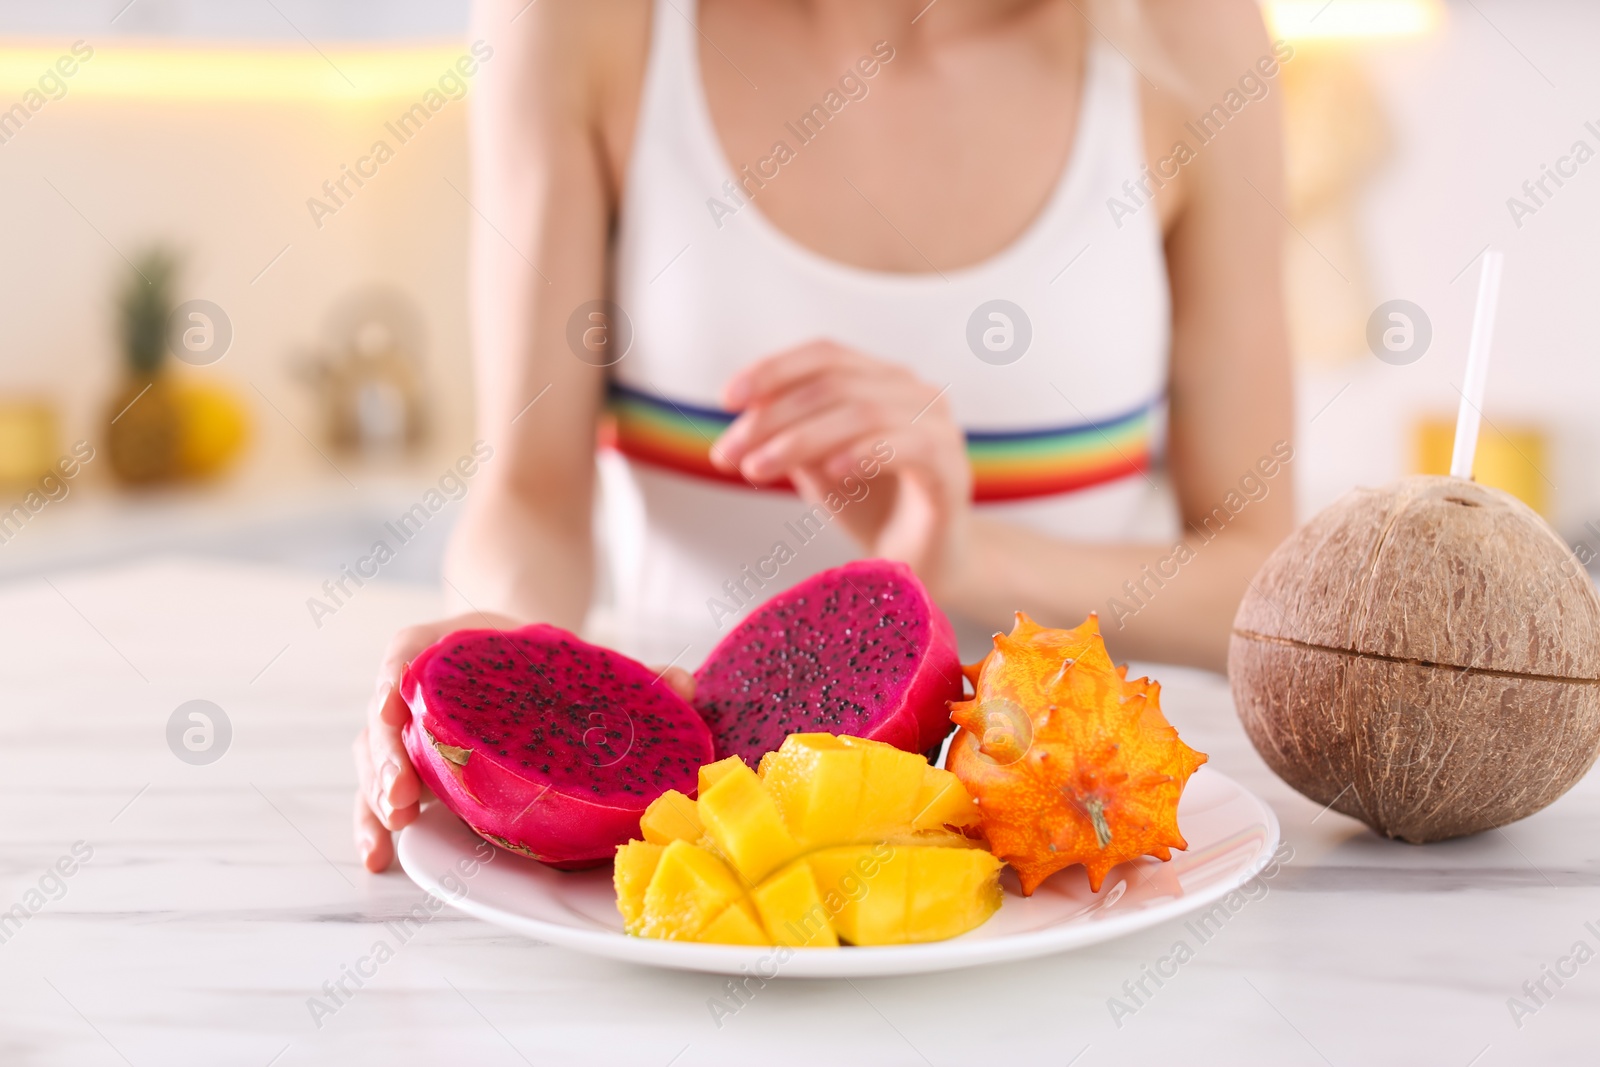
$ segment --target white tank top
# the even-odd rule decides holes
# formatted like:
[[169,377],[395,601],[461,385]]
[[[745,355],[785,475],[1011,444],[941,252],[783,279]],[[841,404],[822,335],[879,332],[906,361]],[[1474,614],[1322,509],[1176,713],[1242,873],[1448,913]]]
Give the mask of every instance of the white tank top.
[[[601,455],[600,538],[607,582],[594,625],[632,654],[695,666],[747,606],[821,569],[861,555],[826,507],[814,510],[789,489],[756,489],[709,466],[709,445],[734,416],[718,408],[722,387],[734,371],[772,353],[815,339],[828,339],[912,369],[923,381],[942,386],[968,439],[979,511],[1065,538],[1104,541],[1128,538],[1147,525],[1159,498],[1146,472],[1163,432],[1170,310],[1161,234],[1154,205],[1115,221],[1107,204],[1144,166],[1137,75],[1118,53],[1092,35],[1076,133],[1067,165],[1042,211],[1014,243],[974,266],[925,274],[869,270],[829,259],[780,232],[760,211],[759,171],[736,172],[724,155],[703,91],[694,2],[656,0],[648,63],[616,235],[614,296],[633,327],[631,346],[612,370],[606,450]],[[783,141],[793,151],[870,101],[871,78],[866,98],[852,102],[843,91],[822,97],[808,124],[786,126]],[[957,621],[965,655],[980,653],[987,631]]]

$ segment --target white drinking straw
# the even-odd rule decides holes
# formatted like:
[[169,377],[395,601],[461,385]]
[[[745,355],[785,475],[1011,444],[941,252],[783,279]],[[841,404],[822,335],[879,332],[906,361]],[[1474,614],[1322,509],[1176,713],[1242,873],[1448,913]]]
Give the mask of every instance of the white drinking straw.
[[1465,383],[1459,408],[1451,467],[1451,476],[1471,480],[1482,409],[1503,264],[1503,252],[1491,250],[1484,255],[1469,346]]

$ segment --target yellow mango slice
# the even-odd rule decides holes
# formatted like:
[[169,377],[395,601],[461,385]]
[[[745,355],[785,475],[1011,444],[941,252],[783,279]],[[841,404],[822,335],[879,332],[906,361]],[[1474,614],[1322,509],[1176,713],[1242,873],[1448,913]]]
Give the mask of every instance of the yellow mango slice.
[[965,849],[985,850],[984,842],[975,838],[970,838],[959,832],[940,829],[942,830],[923,830],[894,834],[885,837],[882,843],[893,847],[908,846],[925,847],[930,846]]
[[678,840],[665,846],[645,891],[638,925],[641,936],[678,940],[692,940],[729,905],[744,896],[744,888],[736,874],[715,855],[686,841]]
[[701,792],[698,807],[699,818],[708,837],[750,886],[754,885],[798,855],[800,848],[788,831],[773,799],[755,773],[736,756],[715,766],[726,765],[712,784]]
[[983,923],[999,908],[1002,896],[997,876],[1002,866],[978,837],[961,833],[979,824],[979,811],[963,783],[954,774],[930,767],[922,757],[879,742],[824,734],[795,734],[763,758],[757,773],[736,756],[700,768],[697,801],[670,791],[651,804],[640,823],[643,839],[618,848],[614,879],[626,930],[639,936],[753,946],[779,944],[793,948],[904,944],[953,938]]
[[987,921],[1001,906],[1003,895],[998,876],[1004,863],[986,851],[977,849],[914,846],[901,849],[910,859],[905,910],[905,940],[916,943],[944,940],[963,934]]
[[990,918],[1001,905],[1002,893],[998,879],[1003,863],[984,850],[964,847],[951,848],[926,845],[890,845],[836,847],[808,856],[827,909],[837,912],[832,920],[840,938],[854,945],[883,945],[946,940],[975,928]]
[[803,847],[815,848],[854,843],[870,843],[924,830],[977,826],[980,815],[961,781],[952,773],[929,766],[924,758],[872,740],[823,734],[794,734],[778,750],[763,757],[760,772],[792,834]]
[[788,737],[778,751],[765,755],[761,762],[762,777],[793,837],[803,845],[814,848],[857,841],[856,814],[860,801],[864,771],[864,749],[847,747],[838,738],[825,734],[795,734]]
[[951,772],[930,766],[923,766],[924,775],[918,792],[916,812],[911,821],[911,830],[939,830],[947,826],[962,827],[973,827],[979,824],[980,812],[961,780]]
[[769,877],[752,891],[751,898],[769,935],[776,944],[792,947],[838,947],[838,942],[810,865],[803,860],[792,863]]
[[806,856],[839,939],[855,945],[880,945],[904,943],[907,939],[906,918],[907,885],[911,864],[909,857],[914,848],[882,845],[855,845],[824,849]]
[[614,865],[614,885],[617,895],[618,908],[623,917],[625,931],[636,934],[644,909],[644,895],[664,850],[662,845],[641,841],[631,841],[618,847]]
[[698,772],[698,781],[697,790],[699,795],[704,796],[705,792],[725,775],[740,767],[747,767],[741,757],[735,755],[701,767]]
[[929,764],[921,755],[906,752],[885,743],[846,736],[837,739],[843,746],[862,751],[862,782],[855,816],[854,841],[874,841],[909,826],[920,810],[918,803]]
[[678,790],[668,790],[649,805],[641,819],[641,833],[645,841],[663,846],[675,840],[695,841],[702,836],[703,831],[698,814],[696,802]]
[[702,930],[696,940],[705,943],[760,946],[772,945],[753,907],[747,900],[736,900],[728,906]]

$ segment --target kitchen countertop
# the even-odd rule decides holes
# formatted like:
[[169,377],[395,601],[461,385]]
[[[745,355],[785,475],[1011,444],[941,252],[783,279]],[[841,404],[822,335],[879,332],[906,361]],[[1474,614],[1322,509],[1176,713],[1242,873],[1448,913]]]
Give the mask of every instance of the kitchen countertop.
[[[382,644],[396,626],[435,614],[438,597],[425,587],[371,583],[316,629],[305,605],[327,574],[178,557],[14,579],[0,589],[0,912],[20,903],[31,915],[0,942],[0,1064],[183,1065],[620,1063],[648,1067],[762,1063],[978,1064],[1258,1063],[1279,1065],[1592,1063],[1600,995],[1600,803],[1600,775],[1593,773],[1547,811],[1500,831],[1422,848],[1389,842],[1295,794],[1267,771],[1237,726],[1223,678],[1158,667],[1167,715],[1216,767],[1254,789],[1276,809],[1294,858],[1138,1009],[1115,1020],[1107,1002],[1188,934],[1180,921],[1065,956],[913,978],[773,982],[719,1027],[708,1007],[725,978],[633,968],[541,945],[445,908],[332,1014],[314,1018],[308,1002],[391,934],[384,925],[423,899],[404,874],[367,875],[348,841],[353,777],[348,755]],[[232,724],[227,754],[203,767],[179,761],[165,739],[173,710],[194,698],[216,702]],[[1549,967],[1577,971],[1535,1002],[1522,989]],[[1531,1008],[1513,1018],[1512,996]]]

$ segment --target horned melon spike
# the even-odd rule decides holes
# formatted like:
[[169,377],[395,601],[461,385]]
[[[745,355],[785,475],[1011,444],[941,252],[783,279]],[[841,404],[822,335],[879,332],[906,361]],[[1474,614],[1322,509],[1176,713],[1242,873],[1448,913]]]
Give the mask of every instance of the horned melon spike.
[[1016,611],[1014,626],[1010,636],[1016,640],[1025,641],[1038,633],[1041,629],[1027,614],[1021,611]]
[[1070,657],[1063,660],[1057,673],[1049,684],[1052,689],[1065,685],[1067,681],[1067,675],[1073,668],[1076,664],[1076,659]]

